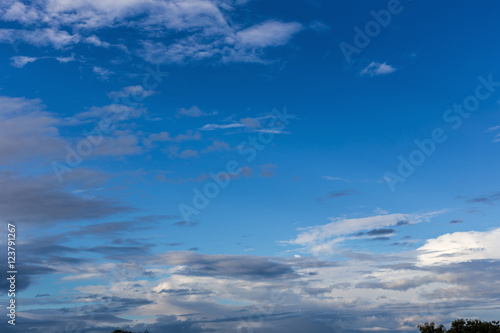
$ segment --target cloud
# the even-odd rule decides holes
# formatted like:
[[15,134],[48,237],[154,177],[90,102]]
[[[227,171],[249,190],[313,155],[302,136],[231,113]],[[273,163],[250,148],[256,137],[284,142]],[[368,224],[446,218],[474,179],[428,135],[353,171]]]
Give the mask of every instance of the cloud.
[[[209,123],[200,128],[200,130],[205,131],[225,130],[230,129],[237,129],[239,128],[244,129],[249,132],[257,132],[279,134],[288,134],[290,133],[285,131],[276,129],[275,126],[277,115],[269,113],[255,117],[244,117],[237,121],[232,121],[228,123],[224,124],[215,124]],[[292,119],[296,116],[292,115],[285,116],[289,119]]]
[[309,251],[313,253],[332,253],[333,247],[343,242],[348,238],[347,236],[365,230],[372,230],[384,228],[383,230],[391,226],[396,226],[402,221],[407,221],[408,224],[414,224],[429,220],[432,217],[441,213],[440,210],[428,213],[402,214],[389,214],[373,216],[361,218],[331,218],[332,222],[326,225],[309,227],[303,229],[295,239],[284,242],[286,244],[303,246]]
[[259,167],[261,171],[259,175],[261,177],[266,177],[266,178],[275,176],[274,171],[274,170],[278,165],[270,163],[268,164],[264,164],[259,166]]
[[333,199],[342,197],[347,196],[358,194],[360,193],[359,191],[352,189],[343,189],[345,190],[337,191],[333,191],[328,193],[326,197],[327,198],[333,198]]
[[4,165],[8,165],[21,162],[25,162],[37,158],[48,159],[62,156],[65,152],[64,148],[68,142],[60,136],[57,126],[61,124],[61,120],[51,113],[45,111],[45,107],[39,99],[15,98],[0,96],[0,162]]
[[11,65],[15,67],[20,68],[24,67],[26,64],[34,62],[41,58],[37,57],[19,56],[15,56],[10,58],[11,60]]
[[323,176],[321,177],[327,180],[335,181],[339,181],[350,182],[350,180],[342,178],[329,176]]
[[125,87],[118,91],[115,91],[108,93],[108,97],[115,100],[119,99],[123,99],[132,96],[143,99],[147,97],[151,96],[155,94],[155,90],[148,90],[144,89],[142,85],[137,85],[135,86],[129,86]]
[[498,240],[500,236],[500,227],[489,231],[481,232],[474,231],[446,234],[434,239],[429,239],[422,247],[418,248],[419,253],[418,260],[418,264],[422,266],[435,265],[439,265],[464,262],[475,260],[500,259],[500,244]]
[[229,124],[207,124],[203,126],[200,130],[205,131],[211,131],[221,129],[225,129],[240,128],[245,127],[245,125],[240,123],[233,123]]
[[200,276],[220,276],[253,280],[257,280],[261,278],[274,279],[289,277],[294,277],[293,269],[291,265],[264,257],[229,255],[205,255],[187,251],[185,252],[169,252],[160,256],[159,260],[168,265],[178,266],[181,268],[175,271],[176,274]]
[[108,80],[108,79],[111,74],[115,74],[113,72],[109,70],[98,66],[94,66],[92,69],[93,72],[102,80]]
[[188,109],[184,108],[179,109],[176,115],[178,117],[184,117],[182,116],[196,118],[206,116],[214,115],[218,114],[218,112],[214,112],[208,113],[204,112],[201,110],[196,106],[192,106],[192,107]]
[[492,193],[474,198],[466,200],[467,203],[481,203],[493,205],[496,201],[500,200],[500,192],[492,192]]
[[48,56],[40,57],[18,56],[14,56],[10,58],[11,62],[12,67],[22,68],[29,63],[32,63],[41,59],[54,59],[58,61],[60,63],[67,63],[72,61],[76,61],[76,60],[73,54],[72,56],[64,57],[52,57]]
[[180,227],[193,227],[198,225],[198,223],[197,222],[189,221],[180,221],[172,224],[175,226]]
[[231,149],[229,145],[229,144],[220,140],[214,140],[212,144],[212,145],[209,146],[202,150],[202,153],[208,153],[217,152],[228,151]]
[[188,141],[196,141],[201,140],[201,133],[190,130],[187,130],[185,134],[179,134],[173,137],[167,132],[154,133],[149,135],[148,137],[143,140],[143,143],[146,147],[151,148],[154,142],[171,142],[178,143]]
[[16,174],[3,171],[0,174],[0,187],[3,189],[0,193],[0,210],[4,219],[14,221],[39,223],[48,224],[58,222],[75,221],[87,219],[94,219],[108,216],[122,212],[131,211],[131,207],[123,206],[109,199],[102,197],[79,196],[69,192],[58,186],[59,183],[53,177],[22,177]]
[[96,146],[92,152],[92,157],[105,156],[116,156],[135,155],[142,154],[144,150],[139,144],[139,139],[137,136],[130,134],[122,134],[114,133],[114,136],[106,137],[102,144]]
[[183,159],[194,158],[199,158],[199,153],[196,151],[191,149],[188,149],[184,150],[177,155],[178,157]]
[[33,30],[0,29],[0,42],[7,43],[11,43],[17,40],[22,40],[27,43],[35,46],[42,47],[50,46],[60,50],[68,46],[74,45],[80,42],[82,38],[79,34],[74,34],[72,35],[63,30],[57,30],[54,28],[42,28]]
[[316,20],[315,20],[308,25],[308,28],[314,31],[319,32],[327,32],[332,28],[327,24],[326,23]]
[[393,73],[397,69],[386,63],[371,62],[370,64],[361,71],[361,75],[369,75],[371,76],[388,74]]
[[383,235],[392,234],[396,232],[396,230],[395,229],[391,229],[387,228],[385,229],[374,229],[367,232],[359,232],[354,235],[357,236],[364,236],[362,235],[373,236]]
[[298,32],[303,29],[302,24],[294,22],[290,23],[285,23],[277,21],[268,21],[250,27],[236,33],[237,44],[239,47],[258,48],[263,48],[271,46],[277,46],[285,44]]
[[[242,24],[234,22],[238,17],[236,9],[245,5],[246,1],[174,0],[163,1],[159,0],[143,1],[133,0],[117,2],[83,1],[46,1],[36,0],[28,4],[17,1],[10,1],[2,5],[1,20],[36,26],[37,30],[9,29],[0,29],[0,42],[10,43],[20,40],[38,47],[51,47],[59,51],[70,48],[81,42],[94,47],[110,48],[114,46],[129,54],[129,46],[147,61],[154,63],[182,63],[190,61],[201,61],[209,59],[226,62],[258,62],[263,63],[264,49],[286,45],[304,27],[299,22],[283,22],[271,19],[242,28]],[[140,46],[132,45],[124,46],[117,38],[115,44],[102,40],[101,33],[109,29],[122,29],[125,23],[129,29],[135,28],[141,41]],[[110,73],[99,67],[95,67],[96,73],[106,80]],[[127,22],[120,25],[116,22]],[[318,22],[315,27],[320,28]]]
[[137,118],[141,117],[146,113],[146,109],[141,107],[136,107],[117,103],[103,106],[93,106],[87,111],[82,112],[75,115],[75,118],[83,120],[91,119],[98,120],[104,119],[108,119],[113,122],[124,121],[128,119]]

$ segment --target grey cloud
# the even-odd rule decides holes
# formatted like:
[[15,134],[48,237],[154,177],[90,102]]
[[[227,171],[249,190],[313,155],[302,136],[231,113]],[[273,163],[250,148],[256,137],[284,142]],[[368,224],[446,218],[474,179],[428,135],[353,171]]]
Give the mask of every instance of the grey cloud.
[[359,191],[352,189],[343,189],[345,190],[337,191],[333,191],[328,193],[325,198],[330,198],[334,199],[346,196],[354,195],[359,194]]
[[199,224],[198,222],[188,221],[181,221],[171,224],[178,227],[193,227],[198,225]]
[[13,221],[28,222],[35,222],[44,224],[58,222],[99,218],[131,210],[130,207],[122,206],[115,202],[109,199],[101,197],[95,197],[81,196],[65,191],[60,185],[55,178],[47,177],[21,177],[18,175],[5,171],[0,173],[0,187],[2,190],[0,193],[0,211],[4,219]]
[[0,96],[0,164],[7,165],[23,162],[27,162],[35,158],[42,158],[49,162],[54,158],[62,157],[65,152],[64,147],[68,144],[59,134],[57,127],[60,123],[60,120],[52,114],[45,111],[45,106],[37,99],[32,100],[24,98],[13,98]]
[[372,238],[371,240],[376,241],[385,241],[390,240],[390,237],[374,237],[376,238]]
[[365,236],[363,235],[370,236],[374,236],[383,235],[392,234],[397,231],[395,229],[385,228],[383,229],[374,229],[367,232],[360,232],[353,234],[356,236]]
[[176,296],[181,296],[200,295],[205,295],[212,294],[212,292],[208,291],[202,291],[194,289],[163,289],[158,293],[163,293]]
[[[26,264],[17,264],[16,267],[18,273],[16,276],[16,291],[24,291],[32,284],[36,281],[35,276],[50,274],[56,272],[56,270],[48,267],[36,265]],[[0,291],[7,293],[10,287],[10,282],[5,278],[0,279]]]
[[250,280],[264,278],[271,279],[275,278],[294,277],[296,276],[292,267],[288,264],[270,260],[270,258],[264,257],[229,255],[204,255],[191,252],[170,252],[160,256],[160,261],[167,265],[180,265],[187,266],[184,270],[177,272],[178,274],[208,276],[217,276],[236,277]]
[[493,204],[497,201],[500,200],[500,192],[493,192],[488,194],[477,197],[470,199],[466,200],[467,203],[478,203]]

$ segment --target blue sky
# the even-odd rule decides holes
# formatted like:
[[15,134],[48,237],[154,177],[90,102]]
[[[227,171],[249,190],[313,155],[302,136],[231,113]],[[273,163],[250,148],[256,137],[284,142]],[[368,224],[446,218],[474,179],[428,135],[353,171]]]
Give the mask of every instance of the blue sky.
[[500,139],[500,74],[497,2],[471,3],[412,1],[288,1],[224,0],[30,1],[5,0],[0,5],[0,147],[1,217],[17,226],[19,263],[17,328],[1,322],[9,330],[107,332],[119,327],[153,332],[366,332],[414,332],[418,323],[433,321],[447,324],[459,317],[493,320],[499,308],[499,205],[498,171]]

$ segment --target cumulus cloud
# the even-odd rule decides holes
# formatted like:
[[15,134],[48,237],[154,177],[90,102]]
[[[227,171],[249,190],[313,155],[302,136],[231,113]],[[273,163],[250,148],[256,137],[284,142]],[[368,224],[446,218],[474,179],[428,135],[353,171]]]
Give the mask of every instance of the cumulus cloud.
[[498,241],[500,234],[500,228],[488,231],[480,232],[474,231],[446,234],[434,239],[428,239],[423,247],[418,248],[419,254],[419,265],[425,266],[430,265],[457,263],[475,260],[500,259],[500,245]]

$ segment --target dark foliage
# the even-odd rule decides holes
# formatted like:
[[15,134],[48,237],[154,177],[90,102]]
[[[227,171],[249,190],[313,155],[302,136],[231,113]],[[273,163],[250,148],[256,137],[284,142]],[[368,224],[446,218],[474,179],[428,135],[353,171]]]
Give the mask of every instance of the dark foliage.
[[451,329],[446,330],[442,324],[438,327],[433,323],[426,323],[422,325],[419,324],[418,327],[421,333],[500,333],[500,321],[484,322],[479,320],[459,319],[452,322]]
[[418,327],[421,333],[445,333],[447,332],[443,325],[441,325],[438,327],[436,327],[434,323],[426,323],[422,325],[420,324],[419,323]]

